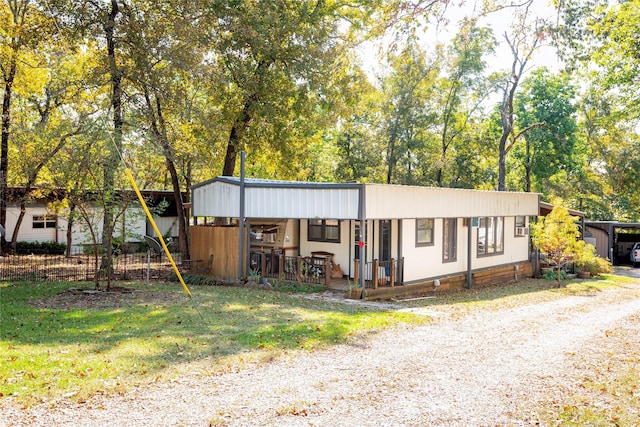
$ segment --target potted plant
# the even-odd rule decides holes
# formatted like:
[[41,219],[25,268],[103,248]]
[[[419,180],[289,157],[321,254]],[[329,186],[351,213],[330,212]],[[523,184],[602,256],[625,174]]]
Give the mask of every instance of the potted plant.
[[611,267],[608,261],[598,256],[595,252],[595,248],[591,245],[587,244],[583,241],[578,241],[575,248],[574,267],[577,272],[579,278],[587,278],[611,271]]
[[359,283],[356,283],[352,284],[349,280],[348,285],[348,298],[351,299],[361,299],[362,295],[362,288]]

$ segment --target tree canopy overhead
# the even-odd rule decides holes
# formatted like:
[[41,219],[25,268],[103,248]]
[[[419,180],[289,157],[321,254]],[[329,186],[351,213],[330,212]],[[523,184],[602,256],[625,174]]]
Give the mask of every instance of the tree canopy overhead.
[[[484,1],[474,6],[442,0],[260,1],[253,0],[166,2],[136,1],[3,0],[0,5],[0,66],[3,104],[0,155],[0,223],[6,223],[5,189],[8,185],[108,189],[122,186],[120,150],[140,183],[149,188],[172,189],[179,199],[193,183],[217,175],[237,175],[237,156],[242,149],[248,153],[247,174],[264,178],[339,181],[348,180],[541,192],[544,198],[556,197],[594,219],[640,219],[640,193],[637,188],[640,160],[638,122],[640,118],[639,65],[640,1],[569,0],[557,3],[558,19],[553,25],[535,14],[542,0],[520,2]],[[536,69],[537,47],[552,42],[559,47],[571,72]],[[498,10],[510,19],[499,33],[482,25]],[[513,60],[497,64],[494,54]],[[431,34],[450,34],[436,40]]]

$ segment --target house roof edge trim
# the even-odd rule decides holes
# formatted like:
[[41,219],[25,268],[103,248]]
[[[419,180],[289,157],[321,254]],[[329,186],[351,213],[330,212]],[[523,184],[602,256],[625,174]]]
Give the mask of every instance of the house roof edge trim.
[[[347,183],[328,183],[266,180],[249,178],[245,180],[246,211],[245,216],[251,218],[280,218],[303,219],[319,218],[338,219],[360,219],[360,192],[365,191],[365,218],[370,219],[390,219],[436,217],[459,217],[537,215],[540,194],[536,193],[511,192],[379,184]],[[238,217],[239,207],[240,179],[236,177],[217,177],[192,186],[192,215],[200,216]]]

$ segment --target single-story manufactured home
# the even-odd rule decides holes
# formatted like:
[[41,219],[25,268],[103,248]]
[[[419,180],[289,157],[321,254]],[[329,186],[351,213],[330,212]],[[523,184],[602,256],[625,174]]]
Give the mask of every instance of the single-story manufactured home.
[[[539,214],[539,194],[379,184],[298,182],[228,177],[218,177],[192,186],[192,215],[197,218],[232,218],[234,224],[249,230],[248,236],[224,254],[217,252],[216,257],[231,257],[236,249],[242,252],[234,259],[248,259],[234,268],[235,263],[215,258],[211,274],[244,276],[253,268],[251,253],[278,254],[307,258],[330,258],[333,266],[339,265],[343,277],[356,282],[364,289],[381,284],[410,285],[430,281],[437,286],[441,279],[460,275],[467,286],[471,286],[475,274],[494,269],[506,269],[517,276],[519,264],[530,263],[529,220]],[[200,242],[192,228],[192,257],[208,258],[207,248],[216,245],[214,241]],[[223,265],[233,269],[224,271]]]
[[[7,216],[5,227],[5,238],[10,242],[21,211],[21,201],[27,199],[25,206],[26,211],[17,235],[17,242],[53,242],[67,244],[68,240],[67,233],[69,221],[69,210],[64,202],[67,197],[65,189],[32,189],[29,195],[23,187],[8,187]],[[142,194],[149,206],[156,214],[155,221],[162,234],[177,238],[178,234],[176,205],[173,191],[159,190],[141,190]],[[116,237],[124,236],[125,241],[131,243],[144,242],[143,236],[155,234],[133,192],[128,190],[123,190],[132,201],[127,208],[124,215],[119,218],[115,233]],[[78,215],[73,224],[71,231],[71,245],[73,253],[82,251],[82,246],[92,244],[90,233],[86,221]],[[91,201],[96,197],[88,191],[84,196],[87,201],[88,217],[101,244],[102,235],[102,223],[101,210],[96,202]]]

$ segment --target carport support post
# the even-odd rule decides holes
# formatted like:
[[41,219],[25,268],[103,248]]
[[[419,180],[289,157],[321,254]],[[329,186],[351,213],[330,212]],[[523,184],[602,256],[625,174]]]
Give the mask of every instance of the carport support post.
[[468,222],[467,251],[467,258],[468,262],[467,271],[467,287],[469,290],[472,286],[472,238],[473,222],[473,218],[468,218]]
[[361,299],[365,299],[366,284],[365,271],[366,252],[365,248],[366,240],[366,232],[365,191],[365,184],[360,184],[359,195],[359,220],[360,224],[359,231],[360,229],[359,244],[359,273],[360,283],[362,290],[361,295]]
[[240,175],[239,202],[239,238],[238,261],[238,278],[244,278],[244,273],[243,269],[245,256],[244,253],[244,237],[245,193],[245,162],[246,154],[243,150],[241,153]]

